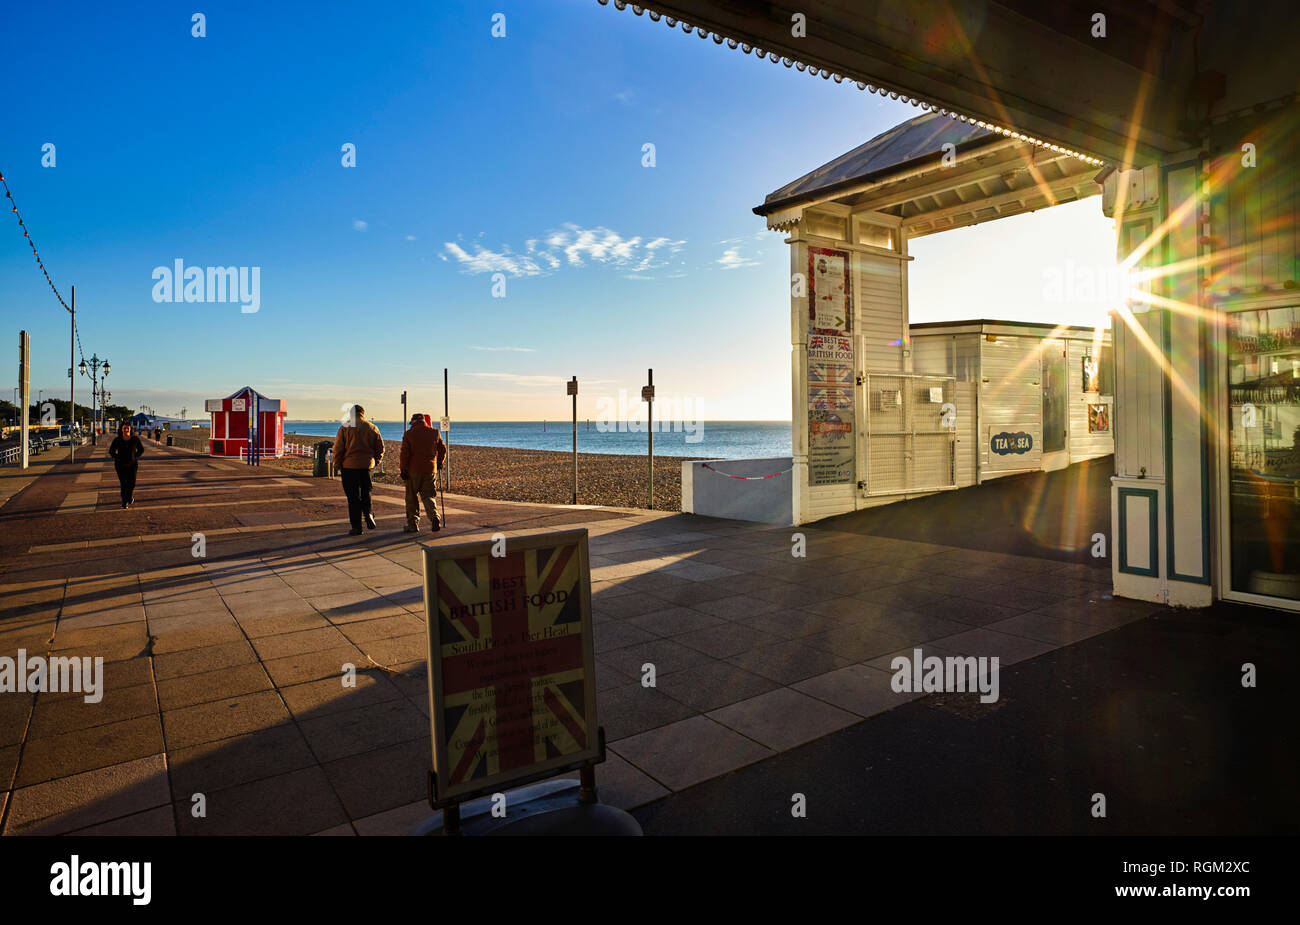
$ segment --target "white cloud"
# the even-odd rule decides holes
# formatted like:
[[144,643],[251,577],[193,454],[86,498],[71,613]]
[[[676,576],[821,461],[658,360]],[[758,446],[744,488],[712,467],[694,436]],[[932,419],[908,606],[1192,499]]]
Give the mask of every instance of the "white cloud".
[[502,272],[514,277],[543,275],[566,266],[580,268],[594,264],[615,266],[639,273],[669,265],[668,257],[680,252],[686,241],[660,237],[646,240],[639,236],[627,237],[606,227],[584,228],[572,223],[566,223],[559,228],[550,230],[539,237],[526,239],[522,253],[515,252],[507,245],[496,251],[475,243],[471,252],[457,242],[445,242],[443,260],[449,255],[457,261],[466,273]]
[[368,222],[361,220],[354,220],[352,224],[353,229],[357,231],[364,232],[368,229]]
[[722,257],[718,258],[716,262],[725,270],[754,266],[758,266],[759,262],[750,258],[740,255],[740,247],[731,247],[726,249]]
[[409,234],[405,236],[405,240],[410,241],[414,241],[416,240],[416,236]]

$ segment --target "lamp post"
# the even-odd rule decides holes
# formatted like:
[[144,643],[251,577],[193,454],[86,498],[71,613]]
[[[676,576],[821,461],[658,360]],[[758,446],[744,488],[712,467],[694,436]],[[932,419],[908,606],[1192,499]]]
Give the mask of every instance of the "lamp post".
[[[88,375],[92,380],[92,395],[91,426],[92,446],[96,443],[98,428],[96,418],[96,404],[100,386],[100,372],[101,366],[105,377],[109,374],[111,368],[107,359],[101,360],[97,355],[93,355],[89,363],[83,359],[78,367],[81,374]],[[69,434],[71,440],[72,420],[75,416],[75,406],[70,409]],[[91,370],[87,374],[87,366]]]

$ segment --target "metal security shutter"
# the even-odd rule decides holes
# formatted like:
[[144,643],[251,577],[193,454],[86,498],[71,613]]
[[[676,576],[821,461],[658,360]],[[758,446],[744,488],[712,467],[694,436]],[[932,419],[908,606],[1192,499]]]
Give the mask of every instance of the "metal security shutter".
[[945,405],[950,405],[949,411],[955,412],[955,381],[948,377],[915,374],[869,373],[864,377],[863,407],[867,410],[867,457],[865,494],[869,496],[942,490],[955,487],[955,455],[956,433],[954,426],[945,426]]

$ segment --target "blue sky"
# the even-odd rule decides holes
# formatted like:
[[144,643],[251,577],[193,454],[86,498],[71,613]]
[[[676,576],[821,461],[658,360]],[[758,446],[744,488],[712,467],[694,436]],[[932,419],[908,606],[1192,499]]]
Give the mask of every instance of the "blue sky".
[[[53,2],[12,7],[6,15],[6,102],[0,166],[63,295],[76,283],[83,351],[111,359],[113,400],[174,413],[248,384],[287,400],[291,418],[332,417],[342,402],[360,400],[380,419],[397,419],[399,391],[408,389],[413,407],[441,410],[443,366],[451,367],[452,415],[465,421],[567,417],[563,380],[581,379],[580,416],[594,416],[596,399],[638,389],[651,366],[660,396],[687,402],[704,419],[789,419],[788,248],[750,210],[765,194],[919,111],[752,57],[588,0],[519,3],[318,4],[203,3],[207,36],[192,37],[191,11],[172,3],[117,5]],[[1096,200],[913,242],[912,320],[988,316],[1079,322],[1098,316],[1098,304],[1042,306],[1044,266],[1113,264],[1113,233]],[[46,287],[11,215],[0,215],[0,318],[8,334],[33,333],[33,387],[67,393],[68,318]],[[260,267],[260,309],[244,314],[237,303],[155,303],[153,270],[180,260],[187,266]],[[492,298],[493,271],[506,274],[506,298]],[[40,166],[45,143],[55,144],[56,167]],[[505,13],[506,37],[490,35],[496,12]],[[356,145],[356,167],[341,166],[345,143]],[[646,142],[655,145],[656,167],[641,166]]]

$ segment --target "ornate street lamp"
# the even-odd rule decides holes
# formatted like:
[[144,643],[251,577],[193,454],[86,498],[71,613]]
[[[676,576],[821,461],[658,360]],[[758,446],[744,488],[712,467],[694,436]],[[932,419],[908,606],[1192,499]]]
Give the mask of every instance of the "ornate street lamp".
[[[101,366],[105,377],[111,369],[107,359],[101,360],[94,354],[88,364],[83,358],[78,368],[83,375],[87,375],[87,366],[90,370],[89,375],[92,380],[92,394],[91,427],[92,444],[96,443],[97,434],[100,428],[96,419],[96,402],[99,392],[100,372]],[[75,415],[75,408],[70,413],[69,430],[71,434],[72,419]]]

